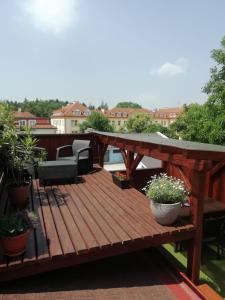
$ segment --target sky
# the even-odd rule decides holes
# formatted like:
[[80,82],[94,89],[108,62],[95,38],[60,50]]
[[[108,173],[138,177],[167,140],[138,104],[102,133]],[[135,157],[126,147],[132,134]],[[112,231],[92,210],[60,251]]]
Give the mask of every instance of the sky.
[[31,100],[37,98],[66,100],[70,102],[79,101],[89,104],[99,105],[101,101],[106,101],[111,108],[120,101],[135,101],[147,108],[171,107],[194,102],[203,103],[208,97],[200,91],[210,76],[210,68],[215,64],[210,57],[211,50],[220,47],[220,42],[225,33],[225,0],[188,0],[76,0],[0,0],[0,99],[5,99],[21,101],[26,97]]

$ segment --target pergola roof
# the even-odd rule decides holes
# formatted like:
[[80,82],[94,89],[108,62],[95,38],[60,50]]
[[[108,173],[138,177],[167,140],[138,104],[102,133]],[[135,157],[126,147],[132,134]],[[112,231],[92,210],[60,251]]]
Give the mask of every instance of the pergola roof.
[[193,159],[204,160],[225,161],[225,146],[195,142],[173,139],[169,138],[165,138],[155,133],[125,133],[127,134],[117,133],[101,132],[95,131],[94,133],[98,135],[105,136],[109,143],[116,140],[121,143],[130,142],[134,142],[135,140],[135,145],[143,145],[143,142],[147,147],[146,143],[149,144],[149,147],[157,148],[161,150],[161,152],[173,154],[183,154],[185,158],[189,158]]

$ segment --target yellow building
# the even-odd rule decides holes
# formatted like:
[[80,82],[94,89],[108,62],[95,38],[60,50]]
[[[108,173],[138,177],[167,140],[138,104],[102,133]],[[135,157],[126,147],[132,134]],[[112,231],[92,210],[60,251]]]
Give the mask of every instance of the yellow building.
[[181,107],[175,107],[173,108],[163,108],[154,110],[153,113],[152,118],[153,116],[154,121],[162,125],[163,126],[167,127],[175,121],[179,115],[183,112],[183,108]]
[[132,114],[137,113],[144,113],[148,114],[152,116],[152,111],[148,109],[140,108],[142,109],[123,108],[114,108],[105,112],[105,115],[109,118],[110,122],[110,123],[114,128],[117,131],[121,129],[126,127],[126,124],[128,119]]
[[80,124],[84,122],[89,115],[91,114],[91,110],[77,101],[73,103],[70,103],[60,109],[54,111],[51,117],[51,124],[57,127],[57,133],[78,133]]

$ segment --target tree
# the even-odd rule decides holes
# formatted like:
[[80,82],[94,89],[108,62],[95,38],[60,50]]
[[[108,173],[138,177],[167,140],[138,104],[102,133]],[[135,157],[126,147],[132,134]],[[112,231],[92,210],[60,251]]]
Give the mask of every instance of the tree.
[[92,112],[90,116],[88,116],[87,120],[83,122],[80,126],[80,131],[84,133],[87,128],[91,128],[95,130],[102,131],[112,132],[113,131],[113,127],[111,126],[108,118],[101,113],[99,112],[94,112],[96,111]]
[[102,101],[100,105],[99,107],[98,105],[98,110],[104,109],[102,110],[108,110],[108,106],[107,102]]
[[225,72],[225,36],[221,42],[221,49],[215,49],[211,51],[211,56],[216,63],[215,67],[211,68],[211,73],[209,81],[205,85],[202,90],[208,95],[208,99],[206,103],[202,105],[196,104],[192,104],[186,107],[183,113],[177,120],[174,124],[171,125],[171,129],[174,129],[180,137],[186,140],[202,142],[225,145]]
[[153,122],[151,116],[145,113],[135,113],[128,118],[127,123],[126,125],[129,132],[135,132],[137,133],[146,132],[147,129],[151,126]]
[[203,88],[203,92],[205,92],[208,96],[208,104],[211,105],[216,104],[221,105],[224,110],[225,106],[225,37],[223,37],[221,41],[221,49],[216,49],[212,50],[211,55],[211,56],[214,60],[216,62],[216,66],[210,69],[211,73],[210,79]]
[[212,112],[207,103],[202,105],[198,104],[191,104],[187,106],[182,114],[178,118],[169,128],[177,132],[178,136],[185,140],[216,144],[224,144],[225,140],[225,122],[224,117],[221,113],[214,119]]
[[23,102],[11,101],[6,101],[6,103],[10,106],[13,111],[17,111],[19,108],[23,111],[28,111],[38,117],[43,117],[50,118],[50,115],[51,117],[53,111],[62,107],[63,106],[64,106],[69,102],[61,101],[57,100],[59,99],[53,100],[55,99],[45,100],[39,99],[37,98],[34,100],[29,101],[25,98]]
[[120,102],[115,106],[118,108],[135,108],[133,109],[138,108],[142,108],[142,106],[137,103],[133,102],[123,101],[125,102]]

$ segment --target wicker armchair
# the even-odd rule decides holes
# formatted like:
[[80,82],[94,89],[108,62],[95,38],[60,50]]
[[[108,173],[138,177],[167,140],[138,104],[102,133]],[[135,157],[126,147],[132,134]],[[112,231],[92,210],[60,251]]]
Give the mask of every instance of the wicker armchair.
[[56,160],[74,160],[77,164],[78,174],[83,174],[88,172],[92,170],[93,168],[93,162],[92,147],[90,147],[90,141],[84,140],[74,140],[72,144],[73,145],[67,145],[59,147],[56,150]]

